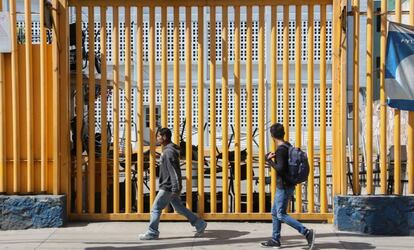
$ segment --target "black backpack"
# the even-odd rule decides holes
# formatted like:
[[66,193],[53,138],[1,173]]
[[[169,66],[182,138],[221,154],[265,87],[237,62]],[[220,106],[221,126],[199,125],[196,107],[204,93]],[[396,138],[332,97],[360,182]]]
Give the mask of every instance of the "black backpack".
[[285,176],[286,181],[292,184],[298,184],[304,182],[308,179],[309,172],[310,172],[309,168],[309,164],[307,154],[301,150],[302,149],[286,144],[282,144],[288,148],[288,169]]

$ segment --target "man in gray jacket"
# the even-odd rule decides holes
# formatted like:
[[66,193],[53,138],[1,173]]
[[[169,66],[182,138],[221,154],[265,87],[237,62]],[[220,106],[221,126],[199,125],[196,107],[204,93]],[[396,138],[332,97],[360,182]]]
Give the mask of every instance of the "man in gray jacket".
[[152,208],[149,226],[147,232],[139,235],[139,240],[154,240],[159,238],[159,233],[158,228],[162,211],[170,202],[175,211],[185,216],[196,229],[196,233],[195,236],[200,236],[208,225],[205,221],[198,217],[184,206],[181,201],[180,196],[182,185],[179,157],[180,150],[178,146],[171,142],[172,132],[167,128],[161,128],[157,134],[157,142],[162,145],[163,150],[160,161],[159,184],[159,191],[154,201]]

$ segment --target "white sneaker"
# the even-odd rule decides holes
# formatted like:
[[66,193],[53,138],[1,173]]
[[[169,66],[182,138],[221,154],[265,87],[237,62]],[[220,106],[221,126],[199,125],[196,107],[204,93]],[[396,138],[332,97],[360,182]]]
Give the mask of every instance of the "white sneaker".
[[146,233],[144,234],[139,234],[138,238],[141,240],[156,240],[160,237],[159,236],[153,235]]

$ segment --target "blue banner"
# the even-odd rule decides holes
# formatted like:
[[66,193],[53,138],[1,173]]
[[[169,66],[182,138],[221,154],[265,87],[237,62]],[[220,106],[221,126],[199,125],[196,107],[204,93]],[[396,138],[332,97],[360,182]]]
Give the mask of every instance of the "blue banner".
[[387,102],[389,106],[396,109],[414,111],[414,26],[407,25],[391,22],[389,22],[387,44],[385,82],[385,88],[387,96]]

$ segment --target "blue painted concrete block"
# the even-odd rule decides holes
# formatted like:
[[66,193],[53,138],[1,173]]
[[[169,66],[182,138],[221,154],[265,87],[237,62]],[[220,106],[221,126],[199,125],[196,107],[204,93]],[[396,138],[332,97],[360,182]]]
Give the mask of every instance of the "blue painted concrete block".
[[385,196],[373,195],[371,196],[336,196],[334,202],[334,223],[338,229],[338,230],[358,232],[376,235],[414,235],[414,196]]
[[12,196],[0,195],[0,230],[15,230],[33,228],[61,227],[67,222],[66,204],[66,195],[48,195],[26,196],[18,196],[16,195]]

